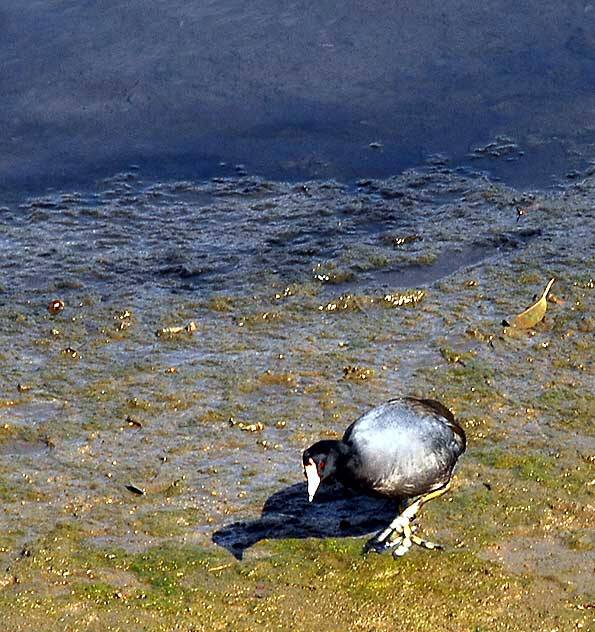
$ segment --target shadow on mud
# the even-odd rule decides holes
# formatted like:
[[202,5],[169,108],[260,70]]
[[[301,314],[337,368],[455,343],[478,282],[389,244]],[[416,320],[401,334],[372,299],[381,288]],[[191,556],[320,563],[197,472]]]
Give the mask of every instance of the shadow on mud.
[[271,495],[264,504],[260,518],[249,522],[237,522],[225,526],[213,534],[212,542],[226,549],[239,560],[243,559],[244,551],[263,539],[354,537],[372,534],[388,524],[395,516],[399,505],[395,501],[356,494],[338,485],[320,489],[312,503],[308,502],[306,484],[301,482],[285,488]]

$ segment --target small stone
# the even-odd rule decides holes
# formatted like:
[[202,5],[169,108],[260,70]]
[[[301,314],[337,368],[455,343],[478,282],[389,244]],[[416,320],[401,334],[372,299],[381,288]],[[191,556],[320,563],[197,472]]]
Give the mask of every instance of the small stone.
[[60,312],[64,309],[65,305],[63,301],[59,299],[56,299],[51,301],[48,307],[48,311],[52,314],[56,314]]

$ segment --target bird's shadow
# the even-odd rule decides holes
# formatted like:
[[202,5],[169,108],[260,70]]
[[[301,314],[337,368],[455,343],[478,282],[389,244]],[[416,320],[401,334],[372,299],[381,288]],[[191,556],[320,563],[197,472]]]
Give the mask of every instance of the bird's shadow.
[[337,484],[327,486],[318,490],[312,503],[308,502],[306,483],[299,483],[287,487],[273,494],[266,500],[259,519],[246,522],[236,522],[225,526],[212,534],[212,542],[226,549],[239,560],[243,559],[244,551],[263,539],[353,537],[371,534],[388,525],[395,516],[400,504],[394,500],[372,497],[352,492]]

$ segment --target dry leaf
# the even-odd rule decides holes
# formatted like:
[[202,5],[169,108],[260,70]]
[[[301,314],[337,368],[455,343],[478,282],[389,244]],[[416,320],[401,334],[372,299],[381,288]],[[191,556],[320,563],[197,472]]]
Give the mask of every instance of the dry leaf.
[[533,327],[544,318],[547,308],[547,296],[555,280],[553,277],[548,283],[540,298],[532,305],[527,309],[514,317],[511,321],[511,325],[514,327],[525,329]]

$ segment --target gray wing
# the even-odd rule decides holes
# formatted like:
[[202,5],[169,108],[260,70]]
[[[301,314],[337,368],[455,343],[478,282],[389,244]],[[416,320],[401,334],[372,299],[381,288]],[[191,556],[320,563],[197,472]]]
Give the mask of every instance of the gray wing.
[[346,431],[342,440],[352,448],[352,463],[350,469],[353,477],[352,486],[369,487],[378,493],[393,496],[417,496],[442,487],[448,482],[459,455],[462,451],[460,438],[447,419],[432,407],[425,405],[422,401],[404,398],[389,401],[370,410],[357,420]]

